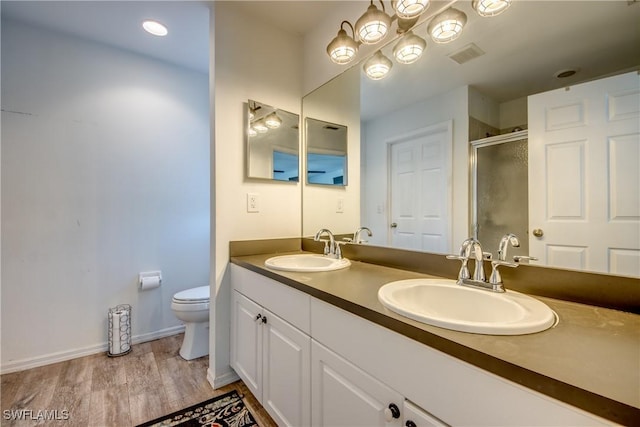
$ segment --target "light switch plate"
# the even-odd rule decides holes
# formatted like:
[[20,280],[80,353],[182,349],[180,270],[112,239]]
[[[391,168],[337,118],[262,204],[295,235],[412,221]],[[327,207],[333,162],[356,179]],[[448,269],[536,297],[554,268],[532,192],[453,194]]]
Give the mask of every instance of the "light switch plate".
[[336,209],[336,213],[343,213],[344,211],[344,198],[338,198],[337,201]]

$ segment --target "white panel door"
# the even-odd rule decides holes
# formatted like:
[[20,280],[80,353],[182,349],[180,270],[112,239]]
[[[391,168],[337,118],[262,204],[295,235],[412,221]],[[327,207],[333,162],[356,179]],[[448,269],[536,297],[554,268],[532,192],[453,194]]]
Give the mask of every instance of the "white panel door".
[[310,358],[311,350],[310,337],[265,309],[264,315],[266,319],[264,326],[264,353],[263,366],[264,378],[262,404],[279,426],[309,426],[311,421]]
[[528,102],[529,126],[529,212],[530,253],[549,266],[635,276],[640,276],[640,78],[635,72],[531,96]]
[[312,340],[312,425],[319,427],[323,426],[332,427],[352,427],[401,426],[401,415],[386,422],[385,410],[393,403],[398,409],[402,408],[403,398],[400,394],[396,392],[325,347]]
[[230,353],[231,365],[257,399],[261,399],[262,393],[262,379],[263,329],[261,321],[262,308],[255,303],[234,290],[232,294],[231,346]]
[[431,252],[446,253],[451,251],[452,173],[452,122],[447,122],[397,137],[389,141],[390,173],[390,242],[392,246],[409,249],[417,249]]

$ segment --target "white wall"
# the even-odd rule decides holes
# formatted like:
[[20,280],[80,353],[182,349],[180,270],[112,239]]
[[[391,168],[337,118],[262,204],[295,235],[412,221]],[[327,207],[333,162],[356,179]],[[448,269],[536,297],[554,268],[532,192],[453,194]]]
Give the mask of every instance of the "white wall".
[[528,125],[528,97],[524,97],[509,101],[499,104],[500,124],[500,129],[506,129],[518,126]]
[[[123,51],[19,24],[2,21],[2,369],[8,371],[107,349],[107,308],[124,302],[133,305],[132,331],[135,339],[146,339],[181,329],[169,306],[172,295],[179,290],[209,283],[209,113],[207,76]],[[163,285],[157,289],[139,293],[136,284],[138,272],[158,269],[163,271]]]
[[[231,2],[216,2],[213,9],[214,31],[211,39],[215,41],[214,97],[215,107],[214,127],[215,131],[215,192],[211,192],[215,200],[215,257],[212,261],[212,282],[215,286],[215,303],[212,314],[211,349],[209,379],[215,386],[223,384],[234,377],[229,365],[230,289],[228,269],[229,253],[229,241],[266,238],[299,237],[301,228],[301,187],[297,183],[245,179],[244,140],[244,105],[249,98],[299,115],[302,95],[302,41],[300,37],[286,33],[242,12],[238,5]],[[246,193],[258,193],[260,213],[246,213]]]
[[[364,183],[362,196],[362,223],[372,230],[374,236],[368,239],[371,244],[380,245],[388,245],[387,238],[389,219],[387,218],[388,166],[386,141],[392,137],[453,119],[453,216],[452,220],[453,228],[452,238],[454,247],[469,236],[469,188],[468,93],[468,87],[464,86],[446,93],[436,96],[398,111],[362,123],[362,147],[363,171],[362,179]],[[378,211],[378,206],[386,207],[381,212]]]
[[495,128],[500,129],[500,108],[498,103],[492,98],[480,92],[474,88],[469,87],[469,101],[468,105],[469,111],[468,115],[478,120]]

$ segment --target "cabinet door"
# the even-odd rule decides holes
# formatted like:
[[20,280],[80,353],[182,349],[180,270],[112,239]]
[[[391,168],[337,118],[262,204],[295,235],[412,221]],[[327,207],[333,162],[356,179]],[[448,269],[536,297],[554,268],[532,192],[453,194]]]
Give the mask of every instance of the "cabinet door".
[[230,354],[232,367],[244,382],[257,399],[260,400],[262,395],[262,372],[263,366],[262,357],[263,339],[262,308],[236,291],[232,291],[231,345]]
[[394,418],[389,412],[389,407],[392,403],[396,409],[401,407],[404,399],[401,395],[333,352],[315,341],[312,341],[312,425],[317,426],[343,426],[347,427],[401,426],[401,417],[398,412]]
[[264,353],[263,358],[263,387],[262,404],[279,426],[309,426],[311,419],[310,386],[310,337],[265,309],[264,314],[266,322],[263,326]]
[[410,402],[405,400],[403,404],[403,417],[405,421],[403,425],[406,427],[446,427],[447,425],[436,418],[419,407]]

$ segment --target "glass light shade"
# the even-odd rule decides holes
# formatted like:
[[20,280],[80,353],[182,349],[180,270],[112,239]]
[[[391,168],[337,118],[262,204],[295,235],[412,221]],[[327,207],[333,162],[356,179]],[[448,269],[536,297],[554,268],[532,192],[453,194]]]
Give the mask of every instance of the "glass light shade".
[[342,29],[340,29],[337,35],[330,43],[327,47],[327,52],[333,62],[337,64],[345,64],[350,62],[355,56],[358,50],[358,44],[353,38],[349,37],[346,31]]
[[392,0],[392,6],[395,11],[397,16],[401,18],[412,18],[416,17],[420,15],[428,8],[430,4],[430,0]]
[[160,36],[166,36],[168,33],[168,29],[162,24],[156,21],[152,20],[146,20],[142,23],[143,29],[153,35]]
[[375,5],[371,4],[367,10],[356,22],[355,29],[362,43],[367,44],[375,44],[383,38],[385,37],[391,24],[391,18],[381,10],[377,9]]
[[428,27],[428,32],[436,43],[446,43],[458,39],[467,20],[466,14],[454,8],[450,8],[433,18]]
[[282,123],[282,120],[274,113],[269,114],[265,119],[265,124],[268,128],[273,129],[279,128]]
[[251,109],[250,108],[249,115],[249,120],[253,120],[255,118],[255,114],[253,110]]
[[393,49],[394,56],[399,63],[406,64],[410,64],[418,60],[426,47],[426,41],[422,38],[410,31],[403,36]]
[[268,130],[268,128],[264,122],[264,120],[262,119],[253,124],[253,128],[259,133],[266,133]]
[[388,73],[392,67],[392,62],[388,58],[383,55],[381,51],[377,51],[369,60],[367,60],[363,66],[363,68],[367,76],[373,80],[379,80],[385,77]]
[[473,0],[472,5],[473,9],[482,17],[490,17],[498,15],[506,10],[511,4],[511,0]]
[[252,127],[249,127],[248,130],[248,136],[251,137],[255,137],[257,135],[257,131]]

